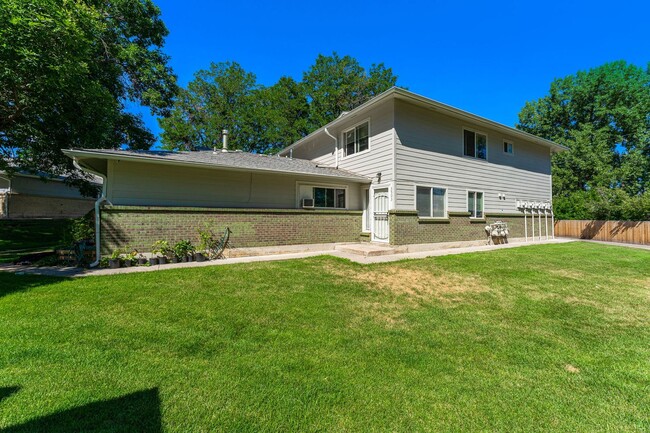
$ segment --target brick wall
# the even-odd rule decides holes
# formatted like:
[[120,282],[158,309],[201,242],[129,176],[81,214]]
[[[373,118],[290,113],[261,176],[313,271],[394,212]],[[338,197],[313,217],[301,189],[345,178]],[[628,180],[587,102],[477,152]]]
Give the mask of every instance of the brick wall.
[[[525,234],[524,229],[524,215],[487,215],[485,220],[474,220],[469,218],[469,213],[450,213],[448,219],[440,220],[420,220],[415,211],[391,211],[389,216],[390,230],[390,242],[394,245],[399,245],[478,240],[487,239],[484,227],[488,224],[500,220],[508,223],[509,233],[509,238],[523,238]],[[529,237],[532,232],[532,220],[527,217],[528,233]],[[539,234],[538,224],[535,220],[535,234]],[[542,232],[545,237],[544,219],[542,217]],[[549,218],[548,225],[550,234],[551,228],[551,222]]]
[[83,216],[94,208],[94,199],[76,199],[52,197],[40,196],[36,196],[25,194],[9,194],[8,199],[8,218],[73,218]]
[[107,206],[102,211],[102,253],[107,254],[119,247],[129,246],[148,253],[152,244],[157,240],[167,240],[172,244],[184,239],[190,239],[194,245],[198,246],[199,240],[197,230],[207,225],[221,236],[227,226],[232,230],[231,243],[233,247],[249,247],[359,241],[362,221],[361,211],[298,210],[252,209],[184,208],[116,206]]

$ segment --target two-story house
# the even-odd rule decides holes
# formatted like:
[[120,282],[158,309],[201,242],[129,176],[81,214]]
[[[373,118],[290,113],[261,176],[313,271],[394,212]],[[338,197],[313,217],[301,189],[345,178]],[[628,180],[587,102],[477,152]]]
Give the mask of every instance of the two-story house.
[[240,247],[368,240],[398,245],[486,239],[485,225],[500,219],[508,223],[511,238],[547,236],[551,212],[551,154],[567,149],[555,143],[398,88],[392,88],[317,130],[273,156],[251,154],[224,149],[196,152],[171,152],[104,150],[66,150],[79,167],[105,178],[103,195],[99,200],[104,251],[125,243],[145,249],[156,239],[196,239],[197,229],[207,225],[217,228],[231,227],[233,244]]

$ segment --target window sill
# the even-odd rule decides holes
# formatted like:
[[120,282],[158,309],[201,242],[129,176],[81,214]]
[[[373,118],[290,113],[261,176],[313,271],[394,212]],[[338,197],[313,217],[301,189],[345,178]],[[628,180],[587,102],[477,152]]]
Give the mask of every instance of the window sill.
[[483,159],[483,158],[474,157],[466,155],[462,155],[462,157],[467,159],[472,160],[479,161],[487,163],[488,161],[488,159],[487,158]]
[[447,224],[451,222],[452,221],[448,218],[444,218],[424,217],[418,217],[418,223],[423,224]]
[[484,218],[475,218],[469,217],[470,223],[486,223],[486,219]]
[[344,154],[341,159],[344,160],[346,159],[355,157],[355,156],[367,153],[371,150],[369,147],[368,149],[348,155]]

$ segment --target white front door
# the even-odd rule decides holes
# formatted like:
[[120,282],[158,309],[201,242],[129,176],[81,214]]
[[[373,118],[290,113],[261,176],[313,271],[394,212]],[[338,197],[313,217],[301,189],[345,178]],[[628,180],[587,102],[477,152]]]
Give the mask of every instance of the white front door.
[[389,219],[388,215],[389,205],[389,192],[388,188],[382,188],[373,190],[372,225],[372,241],[388,242],[389,238]]

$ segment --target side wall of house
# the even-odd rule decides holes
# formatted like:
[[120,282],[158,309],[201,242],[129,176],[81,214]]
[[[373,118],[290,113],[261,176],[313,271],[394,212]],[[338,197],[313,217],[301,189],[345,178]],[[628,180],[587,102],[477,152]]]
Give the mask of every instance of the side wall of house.
[[[437,186],[447,188],[448,212],[467,212],[467,190],[484,192],[484,209],[486,213],[517,213],[516,200],[542,201],[551,200],[550,150],[543,146],[513,138],[499,131],[474,125],[436,111],[397,101],[395,122],[396,136],[396,210],[415,210],[415,185]],[[487,161],[463,156],[463,128],[487,134],[488,146]],[[514,154],[510,155],[503,152],[503,140],[514,142]]]
[[77,188],[71,187],[60,181],[54,180],[44,181],[38,178],[27,177],[23,176],[15,176],[11,181],[11,192],[18,194],[23,194],[46,197],[56,197],[74,199],[82,199],[87,198],[82,196]]
[[334,179],[320,179],[295,175],[271,174],[237,171],[197,168],[120,160],[110,162],[108,168],[107,198],[112,205],[229,208],[295,209],[299,208],[301,198],[309,198],[313,186],[337,187],[346,189],[347,210],[361,210],[361,188],[358,183]]
[[48,218],[76,218],[84,215],[93,209],[95,200],[89,199],[64,198],[58,197],[35,196],[27,194],[15,194],[11,193],[6,195],[5,200],[7,200],[5,207],[8,212],[8,218],[13,219]]
[[[386,103],[365,113],[358,115],[353,115],[329,131],[332,135],[336,136],[339,144],[338,153],[338,167],[372,179],[375,183],[377,173],[381,173],[382,183],[394,181],[394,111],[392,103]],[[336,163],[334,140],[322,133],[293,150],[293,157],[315,161],[321,164],[334,167]],[[366,121],[369,121],[369,150],[345,157],[343,146],[343,131]]]

